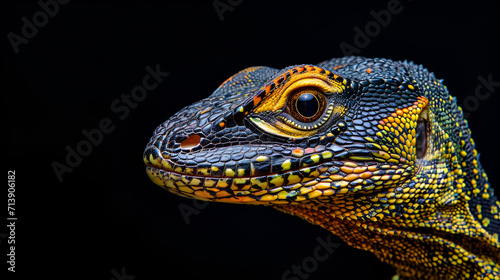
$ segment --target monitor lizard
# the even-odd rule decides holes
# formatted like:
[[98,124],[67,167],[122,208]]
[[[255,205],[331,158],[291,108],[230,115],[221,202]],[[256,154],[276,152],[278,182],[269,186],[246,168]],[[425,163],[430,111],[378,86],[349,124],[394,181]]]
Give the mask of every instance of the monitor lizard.
[[153,182],[171,192],[189,198],[230,203],[267,205],[320,226],[338,236],[351,246],[374,253],[381,260],[395,267],[397,274],[393,279],[500,279],[500,204],[479,161],[479,155],[462,111],[441,81],[425,68],[412,62],[350,56],[332,59],[318,64],[295,65],[281,70],[260,66],[247,68],[228,78],[210,96],[187,107],[176,113],[156,129],[144,152],[147,174]]

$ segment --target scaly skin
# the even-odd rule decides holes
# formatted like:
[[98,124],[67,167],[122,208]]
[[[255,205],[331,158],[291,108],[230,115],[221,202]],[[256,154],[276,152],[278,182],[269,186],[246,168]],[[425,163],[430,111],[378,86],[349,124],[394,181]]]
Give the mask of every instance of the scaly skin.
[[[346,57],[327,61],[316,65],[299,65],[280,70],[267,67],[253,67],[243,70],[229,78],[210,96],[183,109],[157,128],[144,153],[147,172],[152,181],[171,192],[182,196],[204,200],[246,204],[263,204],[302,218],[335,233],[353,247],[373,252],[377,257],[395,267],[400,279],[500,279],[500,205],[479,162],[479,158],[461,109],[441,81],[426,69],[413,63],[357,57]],[[297,98],[305,93],[314,95],[320,107],[314,117],[304,115]]]

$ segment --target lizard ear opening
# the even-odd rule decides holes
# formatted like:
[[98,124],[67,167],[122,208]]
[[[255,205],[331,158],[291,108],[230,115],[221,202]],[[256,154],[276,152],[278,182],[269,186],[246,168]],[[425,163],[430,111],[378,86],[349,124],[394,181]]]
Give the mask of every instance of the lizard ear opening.
[[417,121],[417,125],[415,130],[416,148],[416,155],[417,159],[421,159],[426,156],[427,148],[427,140],[428,136],[427,129],[428,125],[426,120],[424,119],[420,119]]
[[427,154],[429,143],[429,139],[431,132],[430,124],[429,120],[430,116],[429,110],[427,106],[427,101],[426,98],[424,104],[421,105],[422,109],[418,117],[416,124],[414,137],[415,143],[415,155],[417,160],[423,159]]

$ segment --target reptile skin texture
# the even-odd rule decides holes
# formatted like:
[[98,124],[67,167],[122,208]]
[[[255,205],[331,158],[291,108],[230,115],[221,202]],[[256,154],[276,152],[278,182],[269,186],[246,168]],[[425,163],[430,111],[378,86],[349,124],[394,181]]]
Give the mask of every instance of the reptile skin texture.
[[280,70],[268,67],[252,67],[242,70],[226,80],[208,97],[182,109],[157,128],[143,153],[147,174],[154,183],[175,194],[194,199],[242,204],[267,205],[322,227],[343,239],[350,246],[369,251],[396,269],[395,279],[500,279],[500,205],[479,161],[479,156],[461,108],[439,79],[422,66],[409,62],[378,58],[345,57],[332,59],[315,65],[296,65]]

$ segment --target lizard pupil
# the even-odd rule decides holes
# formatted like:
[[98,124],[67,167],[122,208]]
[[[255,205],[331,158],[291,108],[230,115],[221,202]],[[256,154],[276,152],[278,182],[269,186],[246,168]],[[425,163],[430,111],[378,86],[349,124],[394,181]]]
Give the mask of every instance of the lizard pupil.
[[297,112],[303,116],[303,117],[310,118],[314,116],[318,112],[320,105],[319,101],[313,94],[309,93],[305,93],[301,95],[300,96],[296,102],[296,108]]
[[417,159],[420,159],[424,157],[426,153],[427,145],[427,126],[425,121],[418,121],[415,133],[416,143],[416,153]]

